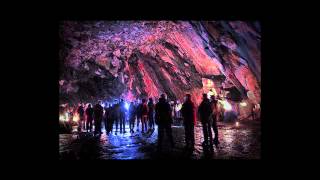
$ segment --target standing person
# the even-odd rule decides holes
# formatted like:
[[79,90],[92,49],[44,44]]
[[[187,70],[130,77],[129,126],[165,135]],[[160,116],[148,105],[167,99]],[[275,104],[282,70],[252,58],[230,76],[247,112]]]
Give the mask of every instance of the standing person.
[[77,110],[77,111],[79,115],[79,119],[78,132],[82,132],[81,131],[84,126],[85,121],[84,116],[84,109],[81,103],[80,105]]
[[[212,111],[209,99],[208,100],[207,94],[203,94],[203,100],[199,106],[198,110],[198,114],[200,118],[201,124],[202,122],[204,140],[203,145],[206,146],[210,145],[210,148],[214,147],[213,146],[212,134],[211,129],[211,124],[210,122],[212,114]],[[209,136],[209,140],[208,138]]]
[[94,111],[93,113],[93,107],[92,109],[91,104],[88,104],[88,106],[86,110],[86,114],[87,118],[86,125],[87,132],[90,132],[88,131],[92,132],[92,127],[93,115]]
[[108,107],[108,111],[109,117],[107,121],[108,125],[108,134],[111,132],[112,133],[114,121],[115,120],[115,116],[114,105],[110,104],[109,109]]
[[125,103],[123,99],[121,99],[120,102],[120,118],[119,116],[120,122],[120,133],[126,133],[125,128],[125,121],[126,117],[125,119],[126,112]]
[[215,136],[214,137],[213,142],[215,145],[217,147],[219,143],[218,134],[217,122],[218,110],[217,105],[217,101],[215,97],[216,96],[211,96],[211,100],[212,116],[212,126],[214,133]]
[[149,98],[148,107],[148,115],[149,127],[150,129],[154,129],[154,106],[153,99],[151,98]]
[[139,124],[142,118],[142,102],[141,104],[138,100],[137,102],[136,110],[137,120],[137,131],[139,131]]
[[101,134],[101,124],[103,116],[103,107],[101,105],[101,101],[97,101],[99,102],[95,105],[94,110],[94,116],[95,132],[94,130],[95,134]]
[[169,103],[166,100],[165,94],[162,94],[160,98],[159,97],[159,101],[156,105],[155,110],[155,117],[156,123],[158,126],[158,151],[161,151],[162,147],[162,143],[163,139],[164,131],[166,131],[166,133],[169,138],[171,145],[172,149],[174,147],[174,143],[173,139],[171,126],[172,122],[171,108]]
[[148,107],[146,103],[146,99],[142,99],[142,105],[141,114],[142,116],[141,121],[142,133],[144,133],[144,130],[147,131],[147,127],[148,111]]
[[115,135],[117,135],[119,122],[120,120],[120,106],[119,101],[118,103],[116,99],[115,102],[116,100],[116,104],[114,106],[114,121],[116,125],[116,128]]
[[106,133],[108,136],[108,127],[109,121],[108,123],[109,119],[109,115],[110,117],[109,110],[109,106],[107,103],[104,108],[104,113],[103,120]]
[[131,102],[129,108],[129,121],[130,133],[134,133],[134,129],[133,131],[134,127],[136,114],[136,108],[133,102]]
[[182,106],[181,111],[181,113],[183,117],[184,126],[185,130],[185,136],[186,148],[194,149],[195,140],[194,135],[194,126],[195,122],[194,113],[194,105],[192,101],[191,100],[191,96],[190,94],[186,94],[185,101]]

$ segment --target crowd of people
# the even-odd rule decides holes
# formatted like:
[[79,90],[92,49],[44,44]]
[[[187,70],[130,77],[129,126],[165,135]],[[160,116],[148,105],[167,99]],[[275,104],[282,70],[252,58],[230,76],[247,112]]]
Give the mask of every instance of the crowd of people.
[[[79,131],[84,130],[88,132],[93,132],[96,134],[101,134],[102,124],[108,135],[114,131],[117,136],[118,132],[122,133],[126,133],[125,128],[126,122],[129,121],[130,133],[134,133],[134,128],[136,123],[137,131],[141,130],[143,133],[152,130],[154,130],[155,126],[154,118],[155,114],[154,113],[155,105],[152,98],[149,98],[148,104],[146,99],[142,99],[141,103],[138,103],[138,101],[134,102],[132,101],[127,107],[123,99],[117,100],[113,103],[103,105],[101,101],[97,101],[99,102],[93,106],[89,103],[85,109],[84,105],[82,103],[78,106],[77,111],[79,115],[78,129]],[[94,124],[94,132],[93,129],[93,122]],[[141,128],[139,126],[141,122]]]
[[[125,125],[128,120],[130,133],[134,133],[135,131],[140,131],[143,133],[153,131],[156,124],[158,127],[158,150],[161,150],[165,133],[172,148],[175,145],[172,133],[172,126],[174,114],[172,113],[174,110],[171,103],[167,99],[165,94],[162,94],[159,98],[157,103],[155,104],[152,98],[146,99],[142,99],[141,102],[137,101],[132,101],[128,106],[123,99],[117,100],[114,103],[104,104],[100,101],[93,106],[89,103],[86,108],[82,103],[77,107],[77,112],[79,116],[78,129],[80,131],[92,132],[96,135],[101,135],[102,133],[101,129],[104,128],[107,135],[114,132],[116,136],[118,132],[122,133],[126,133],[125,129]],[[197,110],[198,118],[202,124],[204,139],[203,146],[212,147],[219,144],[217,122],[217,101],[213,95],[209,100],[207,94],[203,94],[203,99]],[[178,116],[182,118],[185,131],[185,138],[186,148],[193,149],[195,144],[194,129],[196,121],[195,113],[196,111],[194,103],[192,102],[190,94],[186,94],[185,99],[183,103]],[[213,129],[214,135],[213,139],[211,129]]]

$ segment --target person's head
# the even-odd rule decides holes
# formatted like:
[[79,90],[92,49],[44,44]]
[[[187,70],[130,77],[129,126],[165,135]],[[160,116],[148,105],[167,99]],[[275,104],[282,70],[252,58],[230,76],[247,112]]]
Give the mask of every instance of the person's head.
[[209,99],[208,98],[206,93],[205,92],[203,95],[203,100]]
[[150,100],[148,101],[153,102],[153,99],[151,98],[148,99]]
[[209,98],[213,101],[216,101],[216,97],[213,95]]
[[160,97],[164,99],[166,99],[166,95],[165,94],[161,94],[161,96]]
[[186,94],[185,99],[186,97],[186,101],[190,101],[191,99],[191,95],[190,94]]
[[145,103],[146,101],[146,99],[142,99],[142,103]]
[[125,100],[121,99],[120,98],[120,102],[123,102]]
[[91,108],[91,104],[89,102],[88,107],[89,108]]
[[100,100],[99,99],[98,104],[102,104],[102,101]]

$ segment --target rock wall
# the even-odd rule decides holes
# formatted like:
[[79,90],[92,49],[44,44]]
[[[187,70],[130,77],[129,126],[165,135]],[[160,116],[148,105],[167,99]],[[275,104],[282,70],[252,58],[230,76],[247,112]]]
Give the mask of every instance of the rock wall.
[[204,91],[202,79],[207,78],[216,82],[215,87],[219,85],[225,88],[235,87],[244,99],[248,98],[256,103],[260,103],[261,85],[261,58],[260,49],[261,39],[259,22],[228,21],[105,21],[85,22],[65,21],[60,23],[60,102],[76,103],[80,101],[94,101],[100,99],[110,100],[121,97],[131,100],[144,97],[157,97],[162,93],[166,93],[170,99],[182,99],[186,93],[191,93],[197,104],[201,99],[201,95]]

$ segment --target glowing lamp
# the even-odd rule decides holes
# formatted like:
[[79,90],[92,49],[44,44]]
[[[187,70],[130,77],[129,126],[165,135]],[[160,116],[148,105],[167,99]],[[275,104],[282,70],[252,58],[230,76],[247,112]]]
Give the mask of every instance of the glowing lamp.
[[69,115],[66,111],[65,116],[65,121],[68,121],[69,119]]
[[221,100],[223,101],[219,101],[222,103],[223,107],[226,111],[231,111],[232,109],[232,107],[230,103],[226,100]]
[[68,121],[68,120],[65,116],[61,115],[59,117],[60,122],[61,121]]
[[60,121],[65,121],[65,117],[62,115],[60,115],[59,118]]
[[128,110],[129,110],[129,105],[130,107],[129,103],[125,102],[124,106],[125,104],[125,109]]
[[77,114],[73,116],[73,120],[74,122],[78,122],[79,120],[79,115]]
[[180,111],[182,107],[182,104],[178,104],[176,107],[176,111]]
[[236,127],[240,126],[239,125],[239,122],[236,122]]
[[246,102],[242,102],[241,101],[240,106],[244,107],[248,105],[247,104]]

